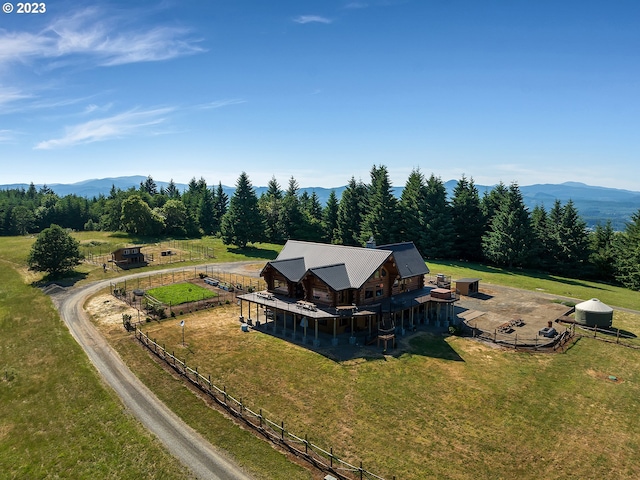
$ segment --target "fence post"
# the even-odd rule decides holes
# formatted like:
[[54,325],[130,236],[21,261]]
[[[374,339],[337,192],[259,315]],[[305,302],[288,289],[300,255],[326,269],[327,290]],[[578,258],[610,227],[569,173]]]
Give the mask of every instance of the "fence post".
[[223,386],[224,401],[225,407],[227,404],[227,399],[226,384],[225,386]]
[[617,330],[616,343],[619,343],[620,329],[618,328]]
[[262,409],[260,409],[259,420],[260,429],[262,429],[262,420],[263,418],[262,413]]
[[330,451],[330,468],[333,468],[333,450],[331,446]]
[[363,478],[363,472],[362,461],[360,461],[360,480],[364,479]]
[[305,446],[305,455],[309,454],[308,453],[308,438],[306,433],[305,436],[305,442],[304,440]]

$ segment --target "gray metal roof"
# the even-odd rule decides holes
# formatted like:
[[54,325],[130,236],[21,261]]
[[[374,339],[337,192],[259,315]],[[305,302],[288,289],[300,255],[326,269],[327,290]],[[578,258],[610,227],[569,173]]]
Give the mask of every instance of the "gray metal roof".
[[[360,288],[367,280],[385,261],[393,252],[386,250],[318,243],[289,240],[285,245],[273,264],[282,260],[289,260],[303,257],[307,269],[343,264],[348,280],[348,286],[341,288]],[[334,280],[341,283],[345,280],[340,273],[341,278],[336,276]],[[334,269],[327,274],[337,274],[338,270]]]
[[377,249],[382,250],[391,250],[401,278],[406,278],[419,275],[423,275],[429,273],[429,270],[425,263],[424,259],[420,255],[413,242],[404,242],[402,243],[378,246]]
[[304,257],[298,257],[279,260],[279,258],[274,261],[269,262],[270,265],[291,281],[295,282],[299,282],[306,272],[305,261]]
[[310,268],[309,271],[313,273],[325,283],[333,289],[337,291],[344,290],[352,287],[348,275],[345,264],[341,264]]

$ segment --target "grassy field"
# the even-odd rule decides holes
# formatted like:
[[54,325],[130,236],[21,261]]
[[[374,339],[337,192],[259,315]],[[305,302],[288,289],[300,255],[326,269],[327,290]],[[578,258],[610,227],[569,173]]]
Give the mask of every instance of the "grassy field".
[[[582,338],[564,354],[529,354],[497,349],[469,339],[420,333],[411,339],[409,351],[398,356],[382,356],[372,346],[372,356],[339,363],[304,348],[259,332],[242,333],[237,325],[237,308],[229,306],[225,315],[219,310],[189,317],[188,349],[181,349],[180,331],[174,325],[162,324],[146,327],[151,336],[177,352],[182,351],[189,364],[210,375],[213,382],[277,422],[284,421],[290,432],[309,437],[315,444],[333,448],[335,454],[356,464],[362,459],[366,468],[382,476],[406,479],[445,478],[463,479],[472,478],[640,478],[640,461],[636,454],[640,445],[640,423],[638,416],[640,397],[640,351]],[[636,334],[640,334],[639,317],[628,314]],[[134,359],[129,341],[117,347]]]
[[189,302],[213,298],[219,295],[215,292],[194,284],[186,282],[149,289],[145,292],[166,305],[178,305]]
[[[563,355],[533,355],[493,349],[468,339],[423,335],[412,338],[410,350],[399,356],[373,356],[338,363],[288,342],[255,332],[240,333],[235,305],[190,315],[186,349],[182,347],[180,329],[170,322],[146,326],[158,341],[183,352],[189,363],[253,407],[262,408],[266,415],[320,445],[333,448],[341,458],[364,463],[365,467],[383,476],[406,479],[441,478],[640,478],[640,461],[636,459],[640,441],[638,413],[640,358],[639,351],[584,338]],[[23,263],[33,238],[15,237],[0,240],[4,271],[0,286],[3,335],[0,339],[0,361],[5,375],[1,383],[0,470],[16,477],[64,476],[122,478],[120,453],[135,445],[131,478],[144,478],[146,469],[156,469],[158,458],[167,460],[165,478],[179,478],[186,474],[118,408],[119,403],[103,387],[44,296],[38,296],[45,310],[41,311],[20,295],[15,305],[4,304],[8,289],[21,287],[28,296],[34,291],[23,283],[41,277],[27,273]],[[220,447],[239,457],[260,478],[310,478],[309,474],[208,407],[152,361],[123,331],[114,328],[110,338],[123,357],[169,406]],[[457,262],[427,262],[432,272],[461,277],[481,277],[483,281],[581,299],[596,297],[613,306],[640,309],[640,294],[619,287]],[[202,244],[214,247],[217,262],[252,259],[259,263],[275,257],[281,246],[263,245],[242,251],[222,247],[217,239],[204,238]],[[141,243],[136,239],[95,231],[75,234],[81,242]],[[640,335],[639,320],[636,314],[616,312],[613,325]],[[115,275],[92,266],[81,265],[77,282],[83,283]],[[48,359],[36,345],[43,338],[63,344]],[[68,380],[84,370],[90,380]],[[69,440],[58,448],[60,432],[67,433]],[[77,400],[76,384],[88,385]],[[88,458],[99,458],[97,467],[90,467]],[[108,454],[92,445],[106,443]]]
[[[99,478],[103,479],[192,478],[190,472],[174,458],[133,418],[129,415],[113,392],[103,384],[94,368],[60,319],[49,298],[29,284],[41,280],[43,275],[27,271],[25,261],[34,237],[0,237],[0,397],[0,478]],[[195,396],[155,366],[151,366],[139,375],[153,386],[163,389],[168,404],[187,417],[211,438],[214,445],[225,447],[229,442],[238,446],[233,450],[255,478],[312,478],[307,471],[289,461],[280,453],[199,402]],[[81,265],[71,283],[83,283],[108,277],[99,266]],[[82,241],[108,241],[113,235],[98,232],[74,234]],[[131,343],[131,362],[135,367],[136,357],[149,358],[141,354],[138,346]],[[281,477],[272,477],[272,471],[283,472]],[[119,235],[114,244],[124,241]]]
[[[164,450],[123,408],[121,403],[101,381],[87,358],[59,318],[48,297],[26,284],[10,263],[0,259],[0,386],[0,478],[191,478],[186,469]],[[0,239],[1,251],[15,258],[22,255],[12,249],[12,243]]]

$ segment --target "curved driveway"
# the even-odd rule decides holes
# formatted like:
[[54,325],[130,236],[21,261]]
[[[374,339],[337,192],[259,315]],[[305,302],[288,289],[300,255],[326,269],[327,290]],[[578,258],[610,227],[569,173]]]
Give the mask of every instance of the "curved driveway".
[[[70,289],[53,297],[61,316],[67,325],[72,335],[84,350],[102,377],[115,391],[132,414],[165,445],[168,450],[193,472],[197,478],[219,480],[250,480],[248,476],[236,465],[214,450],[210,443],[197,433],[164,405],[132,372],[89,320],[82,307],[86,298],[104,288],[117,279],[111,279],[98,282],[79,289]],[[127,276],[129,279],[149,275],[149,272]],[[181,268],[161,270],[166,273]],[[221,264],[214,266],[225,267]]]

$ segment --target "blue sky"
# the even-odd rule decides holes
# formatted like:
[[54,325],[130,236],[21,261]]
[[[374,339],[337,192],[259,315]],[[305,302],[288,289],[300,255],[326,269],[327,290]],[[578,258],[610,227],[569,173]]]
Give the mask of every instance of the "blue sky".
[[394,185],[403,185],[413,167],[446,180],[468,176],[480,184],[516,181],[522,185],[572,181],[640,191],[640,3],[636,0],[589,1],[541,0],[467,0],[255,1],[243,0],[95,2],[47,0],[45,14],[0,14],[0,183],[68,183],[89,179],[139,174],[179,182],[203,176],[209,184],[233,185],[241,171],[246,171],[254,185],[265,185],[273,175],[284,187],[293,175],[301,186],[333,187],[346,184],[352,176],[368,181],[372,164],[386,164]]

